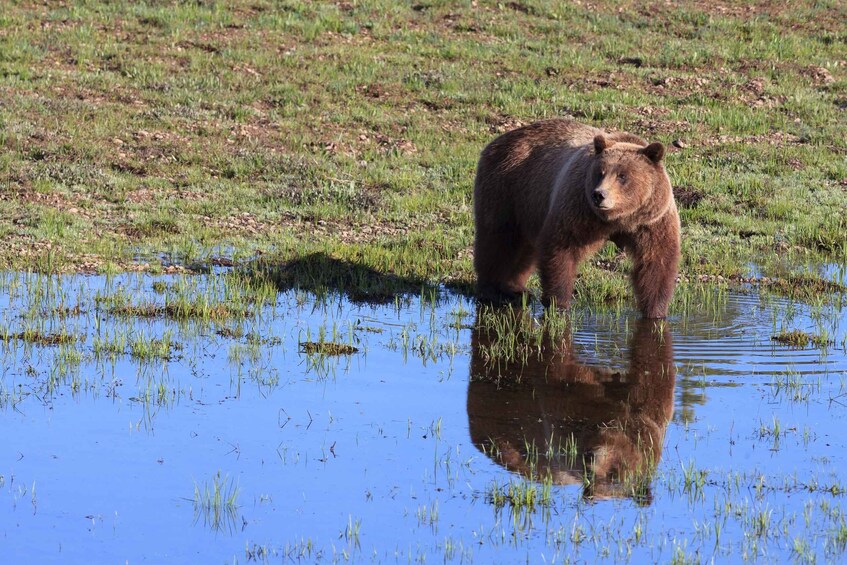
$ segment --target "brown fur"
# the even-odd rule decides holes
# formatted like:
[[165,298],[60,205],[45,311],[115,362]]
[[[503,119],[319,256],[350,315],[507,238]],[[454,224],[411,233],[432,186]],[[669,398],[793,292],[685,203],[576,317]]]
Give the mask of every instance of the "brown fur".
[[[665,148],[659,143],[648,144],[639,137],[626,133],[610,133],[569,120],[555,119],[528,125],[499,136],[483,150],[478,166],[474,190],[475,234],[475,266],[480,294],[485,298],[510,297],[526,292],[525,283],[538,266],[545,303],[567,308],[573,290],[578,264],[610,239],[633,257],[632,282],[640,312],[647,318],[665,317],[673,293],[680,254],[680,224],[669,178],[661,162]],[[605,197],[601,208],[591,200],[596,189],[602,191]]]
[[[581,364],[574,354],[570,338],[559,344],[546,340],[542,355],[531,354],[525,362],[497,366],[485,358],[484,349],[492,338],[477,327],[472,334],[472,356],[467,408],[472,442],[501,465],[534,480],[550,477],[555,484],[583,484],[585,497],[599,499],[632,496],[642,503],[650,500],[650,480],[662,454],[666,428],[673,415],[675,378],[671,337],[668,326],[642,319],[630,341],[629,368],[624,374],[599,366]],[[571,458],[563,448],[570,437],[576,441],[576,456]],[[535,454],[530,454],[526,446],[534,446]]]

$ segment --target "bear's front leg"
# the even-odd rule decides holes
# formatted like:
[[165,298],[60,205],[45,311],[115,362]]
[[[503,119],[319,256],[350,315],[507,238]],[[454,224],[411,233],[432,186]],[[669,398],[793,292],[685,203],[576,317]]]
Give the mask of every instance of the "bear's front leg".
[[585,257],[593,253],[606,242],[605,236],[589,240],[579,239],[572,235],[564,234],[557,238],[558,242],[542,244],[539,263],[539,273],[542,289],[542,301],[545,306],[555,304],[557,308],[568,309],[579,264]]
[[680,257],[680,232],[678,216],[674,209],[654,224],[641,228],[633,235],[632,255],[633,261],[632,282],[638,306],[644,318],[666,318],[675,285]]
[[574,248],[545,250],[541,257],[539,264],[539,273],[542,289],[542,302],[546,307],[554,303],[557,308],[568,309],[573,289],[579,258]]

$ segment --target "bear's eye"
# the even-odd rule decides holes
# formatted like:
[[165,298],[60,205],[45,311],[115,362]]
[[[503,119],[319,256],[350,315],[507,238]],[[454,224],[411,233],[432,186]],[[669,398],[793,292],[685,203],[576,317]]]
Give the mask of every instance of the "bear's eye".
[[617,176],[617,180],[622,184],[626,183],[627,179],[627,178],[626,174],[622,173],[619,173]]

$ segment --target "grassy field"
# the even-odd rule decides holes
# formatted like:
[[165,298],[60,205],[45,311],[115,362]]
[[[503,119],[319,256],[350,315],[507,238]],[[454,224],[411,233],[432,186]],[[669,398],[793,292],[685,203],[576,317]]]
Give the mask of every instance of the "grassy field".
[[[632,1],[398,2],[379,0],[336,2],[238,0],[223,2],[6,2],[0,14],[0,261],[2,269],[54,271],[185,270],[262,255],[277,263],[318,255],[417,280],[466,284],[473,280],[471,186],[480,148],[501,132],[542,117],[569,116],[610,129],[623,129],[673,146],[667,158],[683,220],[683,276],[691,280],[736,280],[750,275],[750,264],[776,266],[841,262],[847,258],[847,30],[847,3],[799,1],[786,10],[782,2],[672,2],[645,6]],[[626,289],[625,265],[610,246],[584,272],[583,283]]]

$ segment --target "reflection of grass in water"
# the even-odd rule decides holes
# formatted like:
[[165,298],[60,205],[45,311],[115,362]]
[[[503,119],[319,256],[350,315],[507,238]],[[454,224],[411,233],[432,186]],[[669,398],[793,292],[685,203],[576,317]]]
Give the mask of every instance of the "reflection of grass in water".
[[229,476],[223,476],[219,470],[210,482],[205,483],[201,486],[195,482],[194,496],[193,500],[195,516],[195,524],[202,515],[205,525],[216,531],[234,531],[238,502],[239,488]]
[[773,394],[774,398],[779,398],[783,393],[788,400],[795,402],[808,402],[812,392],[820,392],[821,388],[820,377],[814,382],[806,382],[802,376],[789,367],[787,371],[779,373],[774,375],[774,379],[771,384],[773,388]]

